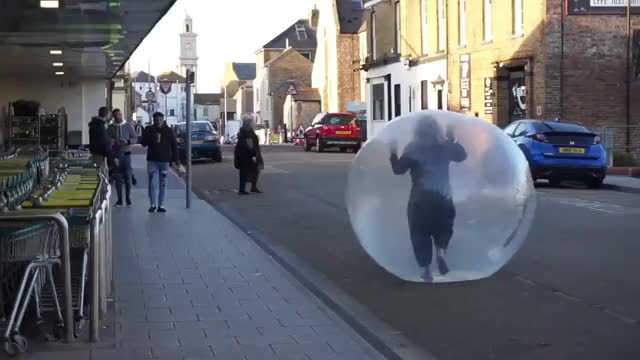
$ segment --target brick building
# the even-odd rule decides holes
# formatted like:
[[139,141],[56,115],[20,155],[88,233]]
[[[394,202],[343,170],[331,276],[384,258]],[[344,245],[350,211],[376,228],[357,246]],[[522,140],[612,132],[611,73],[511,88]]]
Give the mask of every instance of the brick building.
[[[536,1],[514,0],[459,0],[448,12],[448,39],[449,97],[451,110],[474,114],[502,126],[521,118],[562,119],[577,121],[593,127],[610,127],[617,149],[640,150],[640,131],[626,125],[638,125],[640,121],[640,102],[630,101],[630,115],[627,119],[627,51],[626,8],[600,7],[587,0],[565,0],[556,0]],[[640,27],[640,16],[632,15],[632,29]],[[631,79],[631,94],[640,89],[640,85]]]
[[[310,87],[310,82],[312,63],[316,56],[316,49],[317,43],[315,30],[311,23],[314,19],[313,14],[311,19],[301,19],[297,21],[264,45],[256,53],[256,76],[254,84],[254,109],[258,122],[273,130],[278,130],[282,121],[282,106],[285,98],[286,84],[282,84],[282,79],[272,79],[270,73],[272,69],[280,68],[282,64],[288,64],[294,69],[293,73],[298,74],[302,68],[308,68],[308,76],[304,71],[298,87]],[[298,80],[293,74],[283,80]],[[292,56],[291,51],[295,52],[298,56]],[[277,97],[272,97],[273,93]]]
[[317,88],[302,88],[301,89],[297,89],[298,93],[297,95],[288,95],[284,104],[283,112],[288,131],[291,136],[294,132],[301,127],[305,130],[311,123],[311,122],[316,115],[321,112],[321,96]]
[[283,110],[284,103],[286,99],[288,88],[292,85],[297,88],[302,88],[311,87],[311,76],[313,65],[304,55],[292,48],[289,48],[274,58],[264,66],[264,75],[267,80],[267,87],[262,90],[268,104],[266,112],[262,111],[263,120],[265,115],[272,121],[271,126],[274,134],[278,134],[284,124],[285,120]]
[[363,8],[360,1],[344,0],[331,0],[319,2],[320,7],[312,11],[312,24],[316,30],[318,44],[312,77],[313,86],[319,90],[322,101],[322,111],[345,111],[349,102],[361,100],[360,87],[360,71],[355,71],[360,57],[360,38],[358,33],[362,23]]

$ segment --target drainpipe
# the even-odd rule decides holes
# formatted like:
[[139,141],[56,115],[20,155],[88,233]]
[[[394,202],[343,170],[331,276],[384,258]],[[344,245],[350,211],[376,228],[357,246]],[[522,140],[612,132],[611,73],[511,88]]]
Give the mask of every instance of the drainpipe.
[[561,119],[564,118],[564,30],[565,12],[567,9],[567,5],[566,0],[562,0],[561,18],[560,41],[560,92],[560,113],[559,115]]
[[631,140],[630,136],[631,114],[631,62],[630,58],[631,52],[631,19],[630,15],[631,5],[631,0],[628,0],[626,10],[626,79],[626,144],[626,148],[628,153],[630,152]]

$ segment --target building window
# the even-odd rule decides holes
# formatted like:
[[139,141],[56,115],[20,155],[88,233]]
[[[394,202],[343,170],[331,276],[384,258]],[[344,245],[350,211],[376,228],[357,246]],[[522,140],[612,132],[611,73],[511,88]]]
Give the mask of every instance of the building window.
[[423,80],[422,82],[421,80],[421,109],[424,110],[428,109],[428,82],[427,80]]
[[401,21],[400,2],[396,1],[394,6],[395,22],[395,44],[394,49],[396,54],[401,54]]
[[186,24],[186,31],[187,33],[190,32],[190,28],[189,24]]
[[371,41],[371,52],[372,60],[376,60],[377,58],[377,51],[376,30],[376,15],[375,11],[371,11],[371,29],[370,33]]
[[295,27],[296,33],[298,40],[307,40],[308,38],[305,26],[302,24],[296,24]]
[[438,51],[445,51],[446,35],[445,11],[444,6],[445,8],[444,0],[437,0],[437,19],[438,47]]
[[204,107],[203,110],[203,116],[207,116],[208,118],[209,114],[209,109],[208,107]]
[[401,85],[399,84],[395,84],[394,87],[394,117],[397,117],[401,115]]
[[466,1],[467,0],[458,0],[459,19],[458,30],[458,38],[460,47],[466,46],[467,38],[466,39],[467,24]]
[[428,34],[427,11],[427,0],[421,0],[421,38],[422,54],[424,55],[428,54]]
[[513,11],[512,18],[513,36],[521,36],[524,34],[523,23],[523,0],[512,0],[512,9]]
[[308,60],[311,61],[311,53],[307,52],[300,52],[300,54]]
[[373,116],[373,120],[385,120],[385,93],[384,89],[385,85],[383,82],[378,84],[372,84],[372,94]]
[[437,92],[437,109],[439,110],[443,110],[444,108],[443,103],[444,105],[444,94],[443,89],[438,89]]
[[171,116],[175,116],[175,109],[170,109],[169,111],[169,115]]
[[492,0],[483,0],[483,22],[484,42],[493,41],[492,26]]

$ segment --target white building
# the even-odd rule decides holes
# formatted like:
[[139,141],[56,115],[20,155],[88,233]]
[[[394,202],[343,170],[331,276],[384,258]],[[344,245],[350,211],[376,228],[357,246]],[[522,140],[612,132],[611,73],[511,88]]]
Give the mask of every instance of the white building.
[[[157,78],[158,82],[157,102],[158,102],[156,109],[164,114],[167,122],[171,125],[186,121],[186,78],[183,76],[172,71],[160,74]],[[163,83],[171,83],[170,91],[165,95],[160,89],[163,85]],[[192,95],[191,102],[191,108],[194,109],[194,96]],[[195,93],[195,84],[191,84],[191,90],[194,95]]]
[[194,96],[195,120],[209,121],[209,122],[213,123],[216,128],[219,129],[219,122],[221,118],[221,102],[222,94],[218,93],[196,93]]

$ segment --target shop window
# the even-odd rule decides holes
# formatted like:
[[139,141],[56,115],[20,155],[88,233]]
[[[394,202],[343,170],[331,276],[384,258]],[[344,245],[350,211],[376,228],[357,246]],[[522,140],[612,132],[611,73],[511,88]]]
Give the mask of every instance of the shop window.
[[372,94],[373,116],[373,120],[385,120],[385,93],[384,89],[385,83],[381,83],[372,85]]
[[512,18],[513,36],[521,36],[524,34],[523,23],[523,0],[512,0],[512,12],[513,10]]
[[397,117],[401,115],[401,85],[399,84],[395,84],[394,87],[394,117]]
[[[462,47],[466,46],[467,38],[466,40],[467,24],[466,1],[467,0],[458,0],[458,8],[459,12],[458,35],[459,46]],[[519,0],[514,0],[517,1]]]
[[394,48],[396,54],[401,54],[401,21],[400,2],[396,1],[394,6],[395,20],[395,44]]
[[483,0],[483,26],[484,42],[493,41],[492,26],[492,0]]
[[427,8],[427,0],[421,0],[421,36],[422,54],[424,55],[428,54],[428,31]]
[[421,90],[420,88],[421,94],[421,109],[424,110],[428,109],[428,85],[429,85],[427,80],[423,80],[422,82],[421,80]]

